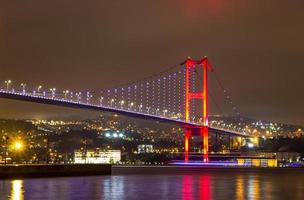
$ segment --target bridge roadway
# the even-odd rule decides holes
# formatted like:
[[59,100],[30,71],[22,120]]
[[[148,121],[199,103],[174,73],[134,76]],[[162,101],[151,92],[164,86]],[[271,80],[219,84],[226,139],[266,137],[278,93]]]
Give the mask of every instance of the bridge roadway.
[[[19,92],[15,92],[0,90],[0,98],[4,98],[8,99],[24,101],[37,103],[44,104],[62,106],[72,108],[80,109],[84,109],[96,111],[100,111],[113,113],[126,116],[143,119],[150,120],[167,123],[184,127],[189,127],[193,129],[198,129],[202,127],[200,124],[198,124],[177,119],[168,118],[160,116],[127,110],[99,105],[84,103],[80,102],[70,101],[63,99],[53,98],[35,95],[30,94],[26,93],[24,94]],[[248,135],[234,131],[215,127],[209,127],[209,131],[212,132],[222,134],[228,134],[236,136],[245,137],[250,137]]]

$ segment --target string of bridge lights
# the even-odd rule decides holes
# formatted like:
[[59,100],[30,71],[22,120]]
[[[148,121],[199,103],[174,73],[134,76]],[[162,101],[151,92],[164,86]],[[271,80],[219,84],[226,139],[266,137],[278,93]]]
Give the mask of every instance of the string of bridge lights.
[[240,121],[243,121],[243,117],[242,117],[240,112],[236,105],[233,101],[230,94],[227,89],[225,89],[218,75],[217,74],[217,73],[214,69],[213,74],[215,79],[217,83],[221,89],[224,95],[224,97],[225,101],[229,104],[232,109],[234,113]]
[[[14,83],[10,80],[6,80],[8,81],[5,81],[6,87],[4,88],[0,88],[0,92],[6,94],[20,95],[35,98],[46,99],[50,99],[56,101],[60,101],[64,102],[81,104],[93,106],[98,107],[111,108],[115,108],[114,102],[113,99],[109,98],[112,105],[111,107],[104,105],[104,97],[98,97],[99,103],[97,104],[92,101],[95,96],[89,91],[85,93],[79,92],[73,92],[69,90],[66,90],[60,91],[55,88],[51,88],[48,90],[43,90],[43,87],[39,85],[36,91],[35,87],[34,90],[26,90],[26,84],[22,83],[19,90],[13,87],[12,83]],[[138,107],[140,108],[139,110],[133,109],[129,107],[135,107],[135,103],[132,102],[129,106],[128,110],[139,113],[142,112],[142,106]],[[151,115],[154,113],[149,112],[149,108],[146,113]],[[85,99],[84,103],[82,100],[83,95],[81,94],[85,94],[84,99]],[[127,109],[121,107],[121,108],[116,110],[125,110]],[[168,116],[162,116],[160,117],[167,118],[171,118]],[[134,87],[135,90],[138,87]],[[110,89],[108,92],[111,93]]]
[[[180,81],[180,78],[176,79],[177,74],[183,75],[180,70],[178,73],[176,72],[169,73],[162,77],[153,77],[152,80],[146,79],[139,83],[134,83],[130,85],[123,86],[128,88],[127,93],[127,99],[124,98],[124,88],[112,88],[107,90],[106,99],[110,99],[110,107],[117,107],[117,102],[120,102],[120,108],[123,108],[125,104],[129,105],[127,110],[135,110],[141,112],[145,112],[149,113],[151,112],[156,115],[161,115],[165,116],[178,118],[177,115],[178,115],[180,119],[183,115],[181,113],[175,112],[176,108],[175,103],[172,107],[172,102],[176,102],[176,94],[174,91],[174,96],[172,96],[172,91]],[[115,94],[113,99],[109,98],[113,93]],[[102,91],[101,93],[103,94],[106,92]],[[173,80],[172,77],[176,77]]]
[[[78,91],[64,90],[60,91],[55,88],[50,88],[45,91],[43,86],[39,85],[31,91],[27,89],[27,83],[21,83],[19,89],[20,90],[13,88],[13,83],[10,79],[3,82],[5,87],[0,90],[3,92],[13,93],[17,94],[65,101],[73,103],[78,103],[128,111],[140,113],[145,113],[151,115],[174,119],[183,121],[185,113],[185,93],[186,93],[184,85],[186,76],[186,68],[184,67],[174,71],[168,69],[165,73],[161,73],[139,81],[124,85],[120,87],[115,87],[101,90],[99,95],[93,91]],[[226,101],[230,104],[235,112],[240,116],[240,115],[228,92],[224,88],[216,74],[214,73],[216,79],[224,93]],[[191,70],[191,89],[194,93],[197,89],[197,82],[199,78],[195,76],[196,72],[195,70]],[[195,123],[199,123],[199,120],[195,113],[196,109],[195,105],[193,102],[191,107],[192,113],[192,117],[191,122]]]

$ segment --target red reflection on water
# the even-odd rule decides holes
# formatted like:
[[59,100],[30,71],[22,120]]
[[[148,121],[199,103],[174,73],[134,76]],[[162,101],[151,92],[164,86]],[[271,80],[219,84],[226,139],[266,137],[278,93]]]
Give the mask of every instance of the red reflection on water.
[[184,176],[183,179],[182,198],[184,200],[192,200],[194,196],[195,197],[199,196],[199,198],[203,200],[207,200],[212,199],[210,175],[203,175],[198,177],[194,176]]
[[192,193],[193,181],[191,176],[184,176],[183,179],[182,197],[183,200],[191,200],[192,198]]
[[206,175],[202,176],[201,175],[199,181],[200,187],[200,199],[205,199],[207,200],[212,199],[211,187],[210,180],[210,176]]

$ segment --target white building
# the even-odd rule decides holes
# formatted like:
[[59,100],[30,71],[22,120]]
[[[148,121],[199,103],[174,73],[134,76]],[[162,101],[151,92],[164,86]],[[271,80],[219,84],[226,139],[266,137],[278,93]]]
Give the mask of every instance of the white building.
[[153,153],[153,145],[138,145],[138,152],[139,154],[146,153]]
[[74,154],[74,163],[77,164],[113,164],[119,162],[121,159],[121,152],[120,150],[116,150],[100,151],[88,150],[86,154],[86,157],[83,151],[75,151]]

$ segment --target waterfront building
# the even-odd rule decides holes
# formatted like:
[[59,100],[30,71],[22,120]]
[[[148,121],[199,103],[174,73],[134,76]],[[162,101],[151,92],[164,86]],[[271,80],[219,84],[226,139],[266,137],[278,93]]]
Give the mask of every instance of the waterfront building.
[[114,164],[121,161],[121,151],[119,150],[110,150],[104,151],[92,150],[88,150],[86,153],[82,151],[75,151],[74,154],[74,163],[77,164]]
[[259,158],[238,158],[237,160],[238,166],[245,167],[276,167],[278,166],[277,161],[277,159]]
[[138,154],[149,153],[153,153],[154,152],[153,147],[153,145],[148,145],[144,144],[142,145],[138,145]]

